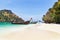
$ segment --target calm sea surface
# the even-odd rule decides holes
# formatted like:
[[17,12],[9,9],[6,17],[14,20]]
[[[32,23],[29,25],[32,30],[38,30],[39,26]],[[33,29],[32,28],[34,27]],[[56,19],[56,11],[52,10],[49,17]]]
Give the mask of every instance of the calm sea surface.
[[13,24],[6,22],[0,22],[0,36],[2,34],[3,35],[7,33],[19,30],[19,31],[24,29],[27,25],[19,24]]
[[0,28],[4,28],[8,27],[6,28],[11,27],[21,27],[22,25],[22,27],[26,25],[20,24],[13,24],[6,22],[0,22]]
[[30,27],[32,24],[25,25],[21,24],[13,24],[6,22],[0,22],[0,36],[3,35],[4,35],[11,32],[24,30],[24,28]]

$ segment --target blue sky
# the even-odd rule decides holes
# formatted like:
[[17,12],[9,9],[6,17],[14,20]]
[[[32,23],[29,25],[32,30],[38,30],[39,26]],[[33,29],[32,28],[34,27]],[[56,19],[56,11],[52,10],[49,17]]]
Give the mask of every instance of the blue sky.
[[32,16],[33,20],[42,20],[42,16],[45,14],[47,13],[45,12],[49,11],[47,10],[53,6],[53,4],[58,0],[0,0],[0,10],[4,9],[8,9],[11,10],[17,15],[25,20],[29,20]]

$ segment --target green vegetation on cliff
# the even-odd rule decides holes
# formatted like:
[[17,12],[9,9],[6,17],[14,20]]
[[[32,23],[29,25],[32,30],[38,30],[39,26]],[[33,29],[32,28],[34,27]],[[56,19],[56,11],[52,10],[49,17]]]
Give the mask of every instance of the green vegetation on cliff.
[[60,0],[57,1],[59,2],[55,2],[55,3],[51,9],[50,7],[48,11],[45,16],[44,14],[43,16],[43,21],[46,23],[60,23]]
[[9,10],[3,9],[5,10],[0,10],[0,22],[13,22],[13,21],[17,23],[20,22],[18,23],[23,23],[25,21],[21,18],[20,18],[14,14],[11,10]]

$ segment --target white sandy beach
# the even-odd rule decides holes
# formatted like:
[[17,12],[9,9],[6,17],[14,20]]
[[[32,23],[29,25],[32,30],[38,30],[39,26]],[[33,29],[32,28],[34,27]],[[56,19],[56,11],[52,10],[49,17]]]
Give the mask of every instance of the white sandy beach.
[[[14,29],[14,30],[9,31],[6,30],[8,29],[3,29],[8,32],[5,33],[4,35],[0,34],[0,40],[60,40],[60,25],[58,24],[47,24],[41,23],[39,24],[27,25],[27,26],[21,29],[20,27]],[[3,31],[3,33],[4,33],[4,32]]]

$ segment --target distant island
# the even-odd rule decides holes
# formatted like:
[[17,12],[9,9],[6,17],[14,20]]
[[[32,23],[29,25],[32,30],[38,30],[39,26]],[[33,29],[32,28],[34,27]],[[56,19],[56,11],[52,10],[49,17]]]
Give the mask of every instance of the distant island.
[[11,22],[14,23],[12,22],[19,23],[24,23],[24,20],[16,15],[10,10],[4,9],[5,10],[0,10],[0,22]]
[[48,11],[45,16],[44,14],[43,17],[44,18],[42,18],[45,23],[59,23],[60,25],[60,0],[57,1],[59,2],[55,2],[55,3],[51,9],[50,7]]

